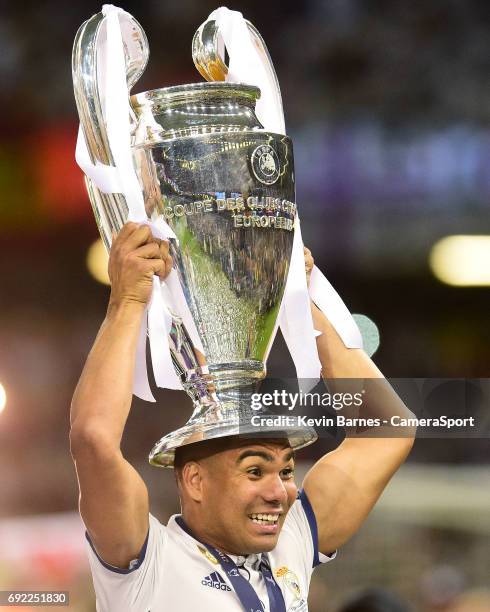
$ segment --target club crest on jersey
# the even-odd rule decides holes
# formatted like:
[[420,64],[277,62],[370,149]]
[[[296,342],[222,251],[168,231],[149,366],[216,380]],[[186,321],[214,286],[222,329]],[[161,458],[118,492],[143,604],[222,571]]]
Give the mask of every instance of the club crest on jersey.
[[226,583],[222,576],[217,572],[213,572],[201,580],[201,585],[209,587],[214,588],[218,590],[225,591],[231,591],[231,589]]
[[300,584],[297,575],[286,566],[282,566],[275,571],[276,578],[280,579],[289,592],[291,593],[294,599],[291,605],[288,609],[288,612],[302,612],[307,610],[307,605],[306,601],[302,596]]
[[215,565],[219,565],[219,562],[207,549],[203,547],[198,545],[198,549],[209,561]]

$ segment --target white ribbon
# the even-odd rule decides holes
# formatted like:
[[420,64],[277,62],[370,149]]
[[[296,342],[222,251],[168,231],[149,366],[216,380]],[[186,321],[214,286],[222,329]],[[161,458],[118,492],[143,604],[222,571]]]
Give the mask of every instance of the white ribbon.
[[123,189],[119,176],[119,173],[116,167],[103,164],[98,160],[92,164],[82,129],[79,127],[76,146],[75,155],[76,162],[83,171],[87,177],[93,181],[100,191],[106,194],[111,193],[122,193]]
[[320,376],[321,366],[317,350],[306,277],[303,246],[299,217],[295,223],[293,247],[288,278],[279,315],[279,324],[284,338],[294,362],[298,379],[303,382],[302,389],[305,391],[313,386]]
[[254,85],[260,88],[262,94],[256,104],[256,115],[266,130],[275,133],[285,134],[285,126],[281,95],[277,82],[274,69],[268,58],[266,51],[259,48],[253,38],[245,20],[240,12],[232,11],[225,7],[220,7],[210,14],[207,21],[214,20],[218,29],[219,34],[228,52],[229,60],[228,72],[226,78],[226,82],[239,82]]
[[356,323],[342,299],[327,279],[315,265],[310,275],[309,292],[311,299],[323,313],[328,314],[328,319],[337,332],[347,348],[363,348],[363,341],[361,333]]
[[[104,5],[102,10],[106,30],[101,30],[97,43],[98,86],[109,145],[115,166],[108,166],[97,160],[95,164],[91,162],[83,131],[79,129],[76,151],[76,161],[85,173],[103,193],[122,193],[129,208],[128,221],[148,224],[154,236],[161,239],[177,238],[163,217],[153,223],[148,220],[142,192],[132,160],[130,137],[130,110],[123,41],[119,17],[126,12],[112,5]],[[133,386],[134,394],[147,401],[155,401],[149,385],[146,364],[146,339],[149,334],[152,364],[157,385],[173,389],[182,389],[182,385],[174,369],[170,355],[168,335],[171,329],[173,313],[177,313],[182,318],[190,317],[180,299],[176,308],[164,283],[155,275],[151,299],[145,311],[138,341]],[[176,294],[176,285],[182,290],[178,281],[173,281],[173,290]],[[190,330],[191,336],[197,336],[197,332]]]
[[[345,344],[349,348],[362,348],[362,338],[356,323],[343,301],[319,269],[315,266],[311,274],[309,293],[307,286],[302,239],[299,218],[295,221],[293,248],[288,278],[278,319],[268,348],[267,357],[279,325],[294,362],[298,379],[304,381],[302,388],[306,390],[314,385],[320,376],[321,366],[318,356],[315,338],[321,333],[314,330],[310,305],[310,297],[328,318]],[[214,20],[228,52],[229,66],[225,81],[234,82],[243,82],[257,86],[261,91],[261,96],[256,105],[256,113],[265,130],[285,134],[285,125],[281,97],[271,63],[267,55],[254,44],[250,31],[241,13],[221,7],[210,14],[207,21]]]

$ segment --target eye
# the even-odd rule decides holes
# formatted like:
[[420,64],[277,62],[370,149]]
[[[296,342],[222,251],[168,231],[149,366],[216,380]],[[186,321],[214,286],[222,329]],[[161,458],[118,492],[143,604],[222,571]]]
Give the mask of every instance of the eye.
[[290,467],[289,468],[285,468],[285,469],[281,471],[281,476],[285,479],[290,479],[294,477],[294,468]]
[[260,468],[256,467],[254,467],[247,470],[247,474],[248,474],[255,477],[260,477],[262,474]]

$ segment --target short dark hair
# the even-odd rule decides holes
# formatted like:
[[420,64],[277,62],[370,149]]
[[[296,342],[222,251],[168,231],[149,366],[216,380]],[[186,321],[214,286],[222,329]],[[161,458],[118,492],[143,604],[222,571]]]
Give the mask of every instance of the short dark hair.
[[285,448],[291,446],[287,438],[261,438],[241,436],[226,436],[228,437],[216,438],[194,443],[178,447],[175,451],[174,466],[175,472],[180,472],[188,461],[198,461],[229,449],[256,443],[264,443],[271,442],[279,444],[283,444]]

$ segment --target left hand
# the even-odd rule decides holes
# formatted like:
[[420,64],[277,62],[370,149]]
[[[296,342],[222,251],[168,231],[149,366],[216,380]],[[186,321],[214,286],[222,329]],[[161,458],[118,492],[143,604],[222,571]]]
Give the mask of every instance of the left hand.
[[304,252],[305,268],[307,280],[307,286],[309,286],[311,274],[312,271],[314,266],[314,260],[310,250],[306,247],[304,247]]
[[129,302],[144,306],[149,300],[153,285],[153,275],[157,275],[162,279],[166,278],[172,269],[172,259],[169,253],[169,243],[153,237],[149,225],[127,222],[113,241],[110,252],[108,270],[111,283],[111,290],[110,305],[114,305]]

